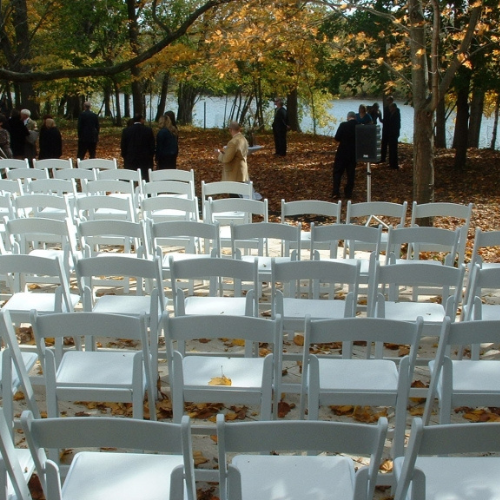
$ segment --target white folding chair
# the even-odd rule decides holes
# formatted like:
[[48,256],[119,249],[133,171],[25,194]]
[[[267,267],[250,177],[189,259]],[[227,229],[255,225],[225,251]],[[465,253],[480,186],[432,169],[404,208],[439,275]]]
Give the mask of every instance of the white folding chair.
[[[133,403],[133,418],[143,419],[143,400],[147,389],[148,395],[150,419],[155,420],[156,375],[153,371],[150,348],[156,348],[156,343],[150,344],[150,340],[156,339],[158,335],[147,336],[145,313],[136,316],[87,312],[53,314],[40,316],[33,310],[31,320],[45,379],[47,410],[49,417],[60,417],[59,401],[98,401],[128,403]],[[124,339],[141,342],[141,349],[97,349],[96,337],[115,340]],[[85,335],[85,350],[69,350],[65,352],[57,348],[53,351],[46,347],[46,340],[50,338],[62,340],[66,337],[73,337],[76,346],[81,345],[81,339]]]
[[[279,384],[281,377],[281,350],[282,326],[280,316],[273,320],[243,316],[235,316],[223,315],[170,317],[165,313],[164,321],[167,357],[171,383],[174,421],[179,422],[184,412],[185,402],[219,402],[229,405],[240,404],[260,406],[260,420],[269,420],[276,415],[279,395]],[[202,353],[199,349],[187,350],[187,342],[201,338],[215,341],[222,337],[244,341],[244,349],[237,347],[231,349],[222,344],[220,350]],[[271,346],[272,352],[265,355],[260,355],[259,342]]]
[[20,169],[30,168],[29,163],[27,159],[11,159],[5,158],[1,160],[1,168],[4,169],[15,169],[22,168]]
[[[414,322],[419,315],[424,318],[424,335],[438,337],[440,333],[442,322],[447,315],[455,320],[462,295],[462,286],[465,269],[463,265],[458,268],[447,266],[437,266],[429,265],[424,262],[414,262],[406,264],[383,265],[377,264],[375,272],[370,278],[368,305],[368,316]],[[428,287],[434,288],[430,296]]]
[[[394,436],[391,449],[394,456],[403,454],[409,392],[415,365],[423,321],[420,316],[414,323],[370,318],[353,318],[313,321],[307,316],[305,325],[304,350],[302,367],[301,418],[304,418],[307,395],[308,418],[316,421],[319,417],[319,407],[325,405],[382,406],[391,406],[395,408]],[[410,346],[409,354],[396,361],[391,354],[384,353],[384,343],[403,344]],[[318,353],[313,355],[310,351],[320,344],[335,343],[342,344],[341,356],[334,356],[332,352],[314,350]],[[363,353],[355,353],[354,342],[367,342]]]
[[20,196],[14,196],[12,202],[15,217],[36,217],[60,220],[64,220],[69,217],[72,220],[73,214],[67,195],[59,196],[52,194],[47,194],[37,193],[35,194],[24,194]]
[[15,447],[10,427],[11,423],[9,417],[4,415],[5,409],[0,407],[0,500],[28,500],[32,498],[28,485],[30,479],[35,469],[35,464],[30,454],[29,450]]
[[495,294],[500,288],[500,267],[486,267],[482,268],[478,263],[470,271],[469,281],[465,295],[468,301],[464,304],[462,318],[467,321],[474,320],[492,320],[500,318],[500,306],[495,299]]
[[194,183],[174,180],[161,180],[151,181],[145,182],[142,189],[144,197],[169,196],[178,197],[188,199],[194,199]]
[[[443,218],[447,221],[454,221],[456,227],[460,232],[457,254],[458,264],[464,263],[465,251],[472,213],[473,203],[466,205],[451,203],[436,202],[419,204],[414,200],[412,208],[411,226],[417,226],[419,219],[427,219]],[[432,245],[428,247],[432,252]]]
[[427,500],[450,499],[491,500],[500,498],[500,485],[497,474],[500,463],[500,423],[452,424],[448,425],[424,426],[421,418],[414,418],[409,441],[404,458],[400,457],[395,460],[394,467],[397,483],[394,500]]
[[[180,221],[158,222],[148,221],[149,233],[149,240],[152,246],[150,253],[157,256],[161,261],[163,280],[168,279],[168,287],[170,284],[170,259],[179,260],[195,258],[220,257],[219,229],[217,224],[209,224],[201,222],[191,221]],[[194,292],[192,281],[189,292],[192,296]]]
[[253,186],[252,182],[244,183],[245,182],[222,181],[207,183],[205,181],[201,181],[201,199],[203,214],[203,220],[207,219],[205,211],[207,202],[209,197],[216,198],[226,198],[230,195],[234,195],[246,199],[253,199]]
[[[346,224],[354,224],[370,226],[376,226],[381,225],[385,229],[392,227],[405,227],[407,208],[407,201],[401,204],[389,202],[376,201],[353,203],[349,200],[347,205],[346,218]],[[387,233],[384,229],[382,236],[382,243],[386,245],[387,239]]]
[[53,173],[55,170],[72,169],[73,167],[73,162],[71,158],[67,159],[45,159],[39,160],[33,159],[33,167],[40,169],[45,169]]
[[29,182],[26,188],[27,193],[36,194],[34,193],[47,194],[54,194],[62,197],[65,194],[72,196],[74,198],[76,195],[76,185],[74,179],[61,179],[49,178],[47,179],[34,179]]
[[[158,342],[158,332],[161,315],[166,308],[166,300],[162,283],[160,265],[158,259],[150,260],[126,256],[115,256],[111,258],[94,257],[81,259],[76,262],[76,274],[82,295],[83,309],[87,312],[115,314],[137,317],[144,313],[146,315],[150,336],[153,373],[156,379],[157,370]],[[116,287],[112,289],[113,294],[105,294],[106,288],[97,293],[102,284],[102,279],[121,277],[125,280],[132,277],[136,282],[135,290],[131,289],[128,295],[124,290],[122,294]]]
[[184,170],[176,169],[163,169],[155,170],[149,169],[149,181],[151,182],[167,180],[172,180],[186,182],[194,182],[194,170],[192,169],[188,171]]
[[[297,219],[303,222],[315,221],[317,224],[320,218],[325,218],[333,223],[340,223],[341,213],[341,201],[335,203],[318,200],[302,200],[286,202],[282,198],[281,205],[281,223],[287,224],[287,219],[291,217]],[[303,230],[301,234],[301,249],[310,249],[311,232]]]
[[134,207],[133,198],[129,196],[123,198],[119,197],[103,195],[92,195],[90,196],[77,197],[75,204],[75,208],[76,216],[82,220],[96,220],[100,219],[111,220],[124,220],[134,222],[137,220],[136,211]]
[[24,192],[23,185],[19,179],[0,179],[0,191],[2,194],[17,195],[22,195]]
[[[24,183],[28,180],[35,179],[45,179],[49,178],[49,173],[44,168],[43,170],[26,167],[24,168],[17,168],[13,169],[5,168],[6,178],[12,180],[19,180]],[[6,160],[2,160],[2,162]]]
[[[202,259],[188,259],[178,260],[171,258],[170,263],[171,286],[175,312],[175,316],[194,315],[217,315],[221,314],[238,316],[243,315],[255,317],[258,313],[258,303],[256,291],[258,280],[258,266],[257,261],[251,262],[245,262],[237,260],[207,257]],[[208,288],[206,286],[204,295],[185,296],[180,280],[196,280],[209,281]],[[242,295],[242,287],[244,283],[248,289],[246,296]],[[227,296],[224,292],[228,290],[231,285],[231,296]]]
[[68,279],[74,270],[74,261],[77,250],[74,227],[69,219],[65,221],[43,218],[31,217],[8,220],[6,222],[5,228],[12,253],[52,258],[56,257],[60,258]]
[[[160,500],[196,500],[196,493],[194,479],[189,417],[185,417],[180,424],[103,417],[34,419],[28,411],[22,413],[22,426],[47,498],[54,500],[107,500],[114,495],[118,498]],[[74,457],[63,484],[61,477],[60,464],[48,459],[45,449],[56,450],[66,448],[84,448]]]
[[450,266],[454,266],[457,255],[460,235],[460,229],[454,231],[433,227],[424,227],[412,226],[414,227],[393,228],[389,228],[387,245],[386,250],[386,262],[392,264],[404,264],[409,262],[418,260],[431,264],[442,264]]
[[177,197],[163,196],[144,198],[141,203],[142,216],[144,220],[149,219],[155,223],[171,221],[199,221],[199,215],[198,198],[186,199]]
[[[372,425],[325,421],[232,422],[226,425],[223,414],[218,414],[217,419],[217,438],[219,454],[220,488],[221,500],[285,499],[290,500],[368,500],[373,498],[387,429],[387,418],[380,418],[377,425]],[[351,455],[365,455],[370,457],[369,465],[356,471],[358,465],[352,460]],[[232,463],[228,464],[230,454],[235,454]],[[312,451],[319,453],[312,456]]]
[[117,169],[118,167],[116,158],[109,159],[97,158],[93,159],[77,159],[77,167],[83,169],[95,169],[99,170],[112,169]]
[[55,179],[73,179],[76,181],[80,181],[85,180],[92,181],[97,179],[96,172],[92,169],[65,168],[67,169],[59,169],[54,171],[53,175]]
[[[80,296],[70,293],[68,280],[62,263],[60,259],[28,255],[0,255],[0,275],[9,275],[10,297],[1,308],[10,312],[13,322],[17,324],[30,321],[30,311],[35,308],[39,314],[46,314],[58,312],[72,312],[80,300]],[[43,276],[47,276],[48,289],[44,290],[40,282]],[[32,278],[35,282],[34,290],[29,287]],[[53,286],[55,281],[58,286]]]
[[[309,261],[271,262],[272,280],[272,315],[281,314],[285,331],[303,331],[305,317],[309,315],[314,319],[331,319],[355,316],[358,290],[360,263],[308,260]],[[306,288],[302,287],[301,282],[306,282]],[[283,289],[277,288],[279,283]],[[345,300],[333,300],[336,298]]]
[[[435,359],[430,362],[431,378],[424,415],[424,423],[428,426],[436,395],[438,399],[440,424],[449,424],[452,408],[465,407],[500,407],[500,389],[497,383],[500,376],[500,363],[498,359],[496,347],[500,342],[500,320],[489,320],[458,322],[453,324],[449,317],[444,320]],[[465,359],[461,354],[464,349],[470,349],[470,359]],[[458,350],[459,357],[452,356],[453,349]]]

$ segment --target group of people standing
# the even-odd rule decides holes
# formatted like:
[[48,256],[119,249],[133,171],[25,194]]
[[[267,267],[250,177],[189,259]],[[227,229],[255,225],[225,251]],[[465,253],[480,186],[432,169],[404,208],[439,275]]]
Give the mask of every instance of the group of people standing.
[[340,198],[341,182],[345,172],[347,178],[344,189],[345,198],[351,199],[353,193],[357,160],[356,141],[356,127],[366,125],[377,124],[379,120],[382,124],[381,158],[380,163],[385,162],[389,151],[389,168],[399,171],[398,146],[401,124],[401,118],[399,109],[392,96],[387,96],[383,114],[382,114],[377,103],[373,104],[368,110],[365,105],[360,105],[357,113],[350,111],[347,115],[347,120],[341,123],[334,138],[339,144],[334,161],[333,172],[333,198]]

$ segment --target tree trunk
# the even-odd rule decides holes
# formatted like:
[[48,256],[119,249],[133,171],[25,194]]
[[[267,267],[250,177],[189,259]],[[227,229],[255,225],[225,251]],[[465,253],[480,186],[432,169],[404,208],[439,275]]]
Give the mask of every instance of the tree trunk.
[[287,99],[287,105],[288,121],[290,128],[294,131],[301,132],[299,121],[298,112],[298,95],[296,87],[288,94]]
[[412,85],[414,104],[413,171],[413,197],[418,204],[434,202],[434,113],[430,106],[428,98],[428,74],[426,54],[422,48],[426,46],[426,24],[420,0],[410,0],[409,6],[410,26],[410,47],[412,67]]
[[441,99],[436,110],[436,115],[435,138],[435,146],[439,148],[446,148],[446,108],[445,104],[444,99]]
[[123,95],[124,99],[124,116],[127,117],[131,117],[130,109],[130,105],[129,94],[125,94]]
[[481,86],[474,86],[471,102],[470,111],[470,117],[468,141],[468,146],[470,147],[479,148],[480,132],[482,119],[484,106],[485,92]]
[[193,108],[199,93],[194,87],[187,83],[180,82],[178,90],[178,112],[177,119],[181,125],[185,125],[192,124],[193,118]]
[[112,113],[110,103],[111,95],[112,91],[111,86],[109,82],[107,82],[103,89],[104,97],[104,116],[108,117],[112,117]]
[[166,107],[166,103],[168,92],[168,88],[170,77],[168,72],[163,75],[160,92],[160,97],[158,102],[157,111],[155,119],[158,122],[161,116],[164,115]]
[[457,96],[457,111],[455,128],[454,141],[455,154],[454,165],[455,169],[460,170],[465,168],[467,153],[468,123],[469,123],[469,106],[468,102],[469,86],[463,85],[459,90]]
[[116,126],[121,127],[122,125],[121,104],[120,106],[120,89],[116,82],[113,82],[114,86],[115,102],[115,113],[116,117],[115,124]]
[[[139,114],[144,116],[145,111],[143,97],[143,83],[141,77],[141,69],[137,65],[131,68],[132,82],[131,86],[132,90],[133,106],[133,112],[134,116]],[[138,4],[135,0],[127,0],[127,9],[129,25],[129,29],[128,33],[130,46],[133,53],[138,55],[140,51],[139,33],[139,29],[136,8]]]
[[497,135],[497,130],[499,121],[500,107],[500,93],[497,93],[497,98],[495,106],[494,117],[494,122],[493,127],[492,138],[490,147],[493,151],[495,148],[496,141]]

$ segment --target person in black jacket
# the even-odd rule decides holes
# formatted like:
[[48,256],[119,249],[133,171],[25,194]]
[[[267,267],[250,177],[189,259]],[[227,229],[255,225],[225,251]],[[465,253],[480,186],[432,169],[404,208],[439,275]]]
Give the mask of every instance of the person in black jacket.
[[280,97],[275,100],[275,105],[276,107],[274,119],[272,126],[273,130],[275,146],[275,155],[280,156],[286,156],[287,150],[287,132],[290,128],[288,124],[288,117],[286,108],[283,105],[283,101]]
[[90,160],[96,157],[96,150],[99,137],[100,128],[98,116],[91,111],[91,103],[87,101],[84,104],[84,109],[78,118],[78,124],[77,128],[78,132],[78,145],[77,158],[84,159],[88,150]]
[[178,130],[175,123],[175,116],[172,111],[167,111],[164,116],[160,117],[159,123],[160,129],[158,132],[156,139],[156,151],[157,169],[175,169],[178,153]]
[[54,121],[51,117],[46,117],[42,126],[40,129],[39,140],[39,159],[57,159],[61,157],[62,153],[62,136]]
[[[387,119],[387,142],[389,153],[389,168],[396,170],[400,169],[398,162],[398,146],[401,124],[401,120],[400,111],[396,103],[392,102],[389,106],[389,115]],[[384,120],[384,127],[386,124]]]
[[26,139],[29,134],[29,132],[22,121],[20,111],[16,109],[13,109],[9,121],[9,130],[11,138],[11,147],[14,159],[25,159],[25,145]]
[[341,123],[334,138],[339,144],[334,161],[333,172],[333,198],[340,198],[340,189],[341,181],[345,171],[347,175],[347,181],[344,190],[345,198],[351,199],[354,186],[356,162],[356,135],[355,130],[357,123],[355,112],[351,111],[347,115],[347,121]]
[[121,155],[124,160],[124,168],[135,170],[140,169],[143,180],[148,181],[149,175],[149,169],[153,169],[154,164],[155,146],[155,137],[152,129],[144,125],[144,117],[138,113],[133,119],[133,123],[125,128],[122,133],[121,142]]

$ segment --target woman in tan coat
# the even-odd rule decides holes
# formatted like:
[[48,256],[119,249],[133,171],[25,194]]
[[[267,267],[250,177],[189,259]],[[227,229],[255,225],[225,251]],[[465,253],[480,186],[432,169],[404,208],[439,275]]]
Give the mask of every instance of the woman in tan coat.
[[226,147],[223,151],[217,149],[218,155],[218,160],[223,164],[222,181],[247,182],[249,179],[247,163],[248,147],[248,142],[242,133],[239,123],[233,121],[230,123],[229,128],[232,138],[228,143]]

